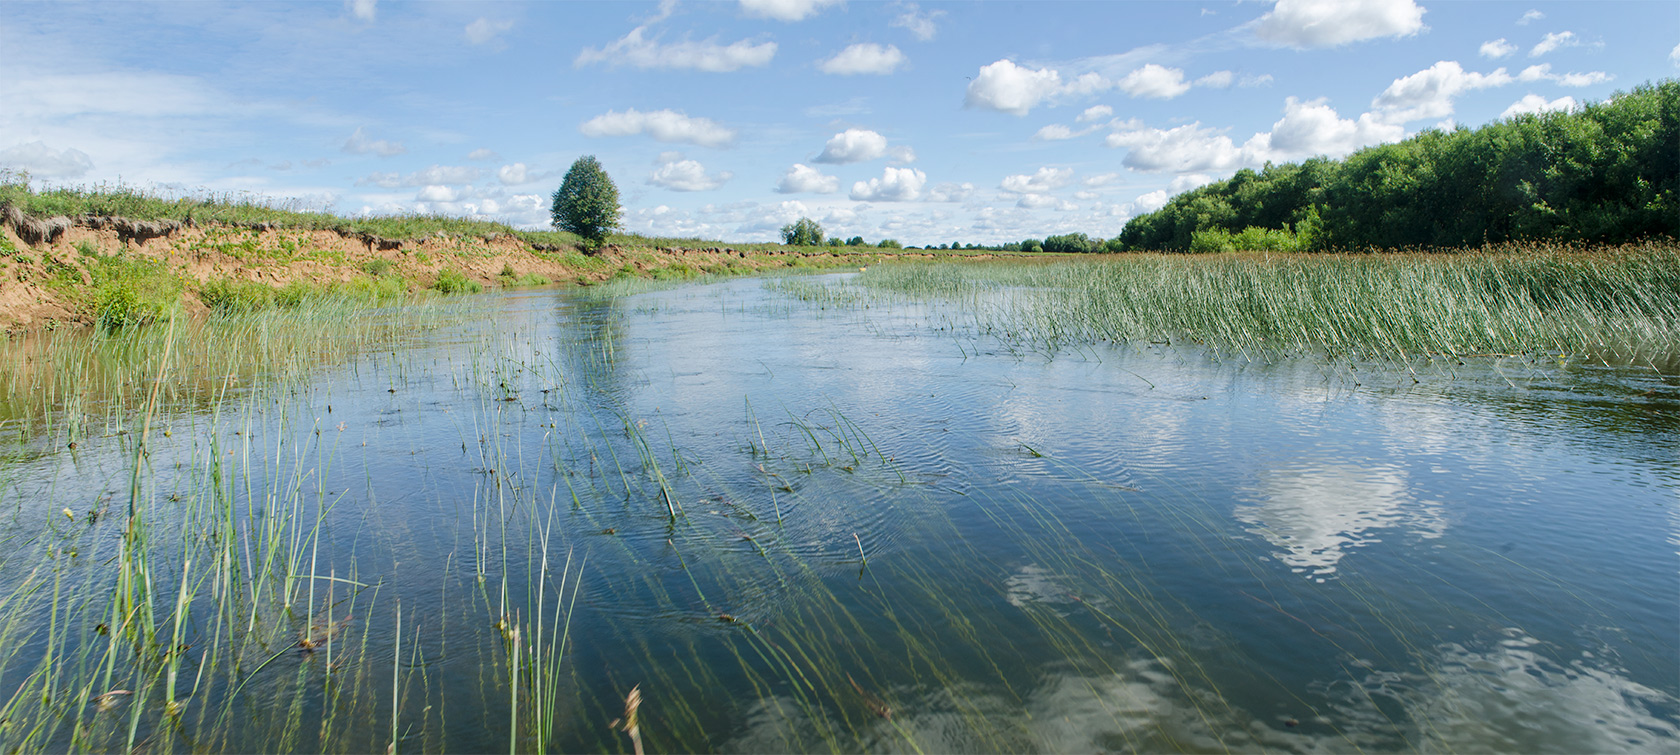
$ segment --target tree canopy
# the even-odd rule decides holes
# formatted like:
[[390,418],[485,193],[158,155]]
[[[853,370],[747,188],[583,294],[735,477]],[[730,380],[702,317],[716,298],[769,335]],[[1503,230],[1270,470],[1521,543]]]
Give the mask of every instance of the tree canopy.
[[802,217],[798,221],[786,225],[781,228],[781,235],[784,243],[789,245],[804,246],[819,246],[823,244],[824,236],[822,227],[816,221]]
[[577,158],[567,172],[560,187],[553,195],[551,213],[553,226],[576,234],[597,246],[618,226],[621,215],[618,189],[593,154]]
[[1417,246],[1460,247],[1519,240],[1619,242],[1655,235],[1680,237],[1680,82],[1670,80],[1568,111],[1519,115],[1474,130],[1428,131],[1401,142],[1362,149],[1337,162],[1325,158],[1240,170],[1230,178],[1176,196],[1160,210],[1131,219],[1117,239],[1125,250],[1212,250],[1246,242],[1281,243],[1275,232],[1293,236],[1294,249],[1363,249]]

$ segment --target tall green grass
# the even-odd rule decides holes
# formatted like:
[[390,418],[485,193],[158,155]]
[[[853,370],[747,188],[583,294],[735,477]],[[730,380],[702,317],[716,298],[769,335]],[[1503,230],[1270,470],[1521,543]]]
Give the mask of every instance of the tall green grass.
[[[854,287],[890,296],[932,297],[962,301],[974,327],[984,333],[1049,349],[1102,342],[1189,341],[1228,351],[1256,354],[1316,353],[1339,357],[1555,353],[1626,360],[1666,358],[1680,350],[1680,248],[1665,242],[1588,252],[1546,248],[1458,254],[1333,255],[1319,256],[1242,254],[1211,257],[1144,255],[1055,264],[887,265],[871,268]],[[843,297],[848,294],[811,291],[808,296]]]

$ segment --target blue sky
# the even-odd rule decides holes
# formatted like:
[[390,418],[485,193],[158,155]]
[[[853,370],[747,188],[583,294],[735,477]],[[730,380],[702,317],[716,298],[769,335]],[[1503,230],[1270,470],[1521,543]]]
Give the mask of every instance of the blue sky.
[[594,153],[619,185],[628,231],[742,241],[774,239],[783,224],[808,215],[833,235],[896,238],[907,244],[1000,242],[1077,231],[1104,238],[1171,195],[1246,167],[1347,152],[1437,127],[1488,123],[1515,112],[1563,108],[1680,74],[1680,5],[1673,2],[1451,2],[1399,0],[1240,2],[866,2],[835,0],[624,2],[8,2],[0,33],[0,166],[28,170],[38,185],[121,183],[179,193],[247,193],[345,213],[432,212],[489,217],[529,228],[547,225],[549,197],[574,158]]

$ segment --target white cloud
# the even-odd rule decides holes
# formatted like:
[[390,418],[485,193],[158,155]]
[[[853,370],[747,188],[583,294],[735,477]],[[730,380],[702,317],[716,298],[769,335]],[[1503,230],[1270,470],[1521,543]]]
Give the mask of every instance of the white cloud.
[[1670,52],[1669,57],[1670,61],[1677,66],[1680,66],[1680,44],[1677,44],[1675,48]]
[[658,168],[649,176],[648,183],[675,191],[691,192],[696,191],[705,191],[717,188],[734,176],[726,171],[714,176],[707,174],[702,164],[697,161],[688,159],[676,152],[664,152],[656,161]]
[[453,187],[438,185],[429,185],[422,188],[416,195],[415,200],[425,202],[456,202],[470,195],[470,189],[457,189]]
[[975,186],[971,183],[965,182],[961,183],[947,182],[938,185],[929,190],[926,200],[936,202],[960,202],[965,200],[973,193]]
[[498,180],[505,185],[515,185],[527,183],[532,179],[529,169],[524,163],[514,163],[509,165],[505,165],[498,169]]
[[1233,72],[1226,70],[1214,72],[1195,80],[1195,85],[1208,88],[1223,89],[1230,87],[1234,82],[1235,77]]
[[1066,200],[1042,194],[1028,194],[1020,196],[1015,206],[1026,209],[1044,209],[1049,208],[1064,212],[1076,210],[1078,206]]
[[732,72],[742,68],[768,65],[778,46],[773,40],[754,44],[744,39],[724,46],[710,39],[702,42],[686,41],[667,44],[645,37],[646,25],[634,29],[624,37],[598,49],[586,48],[579,53],[573,65],[580,67],[602,61],[613,67],[627,65],[642,69],[691,69],[709,72]]
[[1570,30],[1557,33],[1548,33],[1543,36],[1542,40],[1529,51],[1529,57],[1538,57],[1564,47],[1574,47],[1582,45],[1577,36]]
[[1135,170],[1150,172],[1222,172],[1249,163],[1228,137],[1214,129],[1201,127],[1199,121],[1170,129],[1132,128],[1112,133],[1104,140],[1111,147],[1125,147],[1129,150],[1122,164]]
[[1087,177],[1082,182],[1084,186],[1091,187],[1101,187],[1117,181],[1121,178],[1120,174],[1111,172]]
[[354,17],[364,21],[374,21],[376,14],[376,10],[377,0],[345,0],[345,8],[350,11]]
[[930,41],[935,37],[937,30],[935,21],[947,13],[942,10],[935,10],[924,12],[914,3],[909,3],[904,6],[904,11],[890,22],[890,26],[908,29],[918,40],[925,42]]
[[736,135],[733,130],[707,118],[693,117],[667,109],[642,113],[632,108],[623,112],[609,111],[580,125],[579,131],[587,136],[621,136],[645,133],[658,141],[672,143],[687,143],[710,147],[723,147],[732,143]]
[[779,181],[775,191],[782,194],[805,193],[829,194],[838,191],[840,181],[837,177],[823,174],[817,169],[801,164],[793,164]]
[[1073,168],[1057,168],[1046,166],[1039,169],[1032,175],[1019,174],[1006,176],[1000,184],[1000,188],[1008,192],[1019,194],[1029,194],[1046,193],[1066,185],[1072,180],[1074,173]]
[[1153,212],[1164,207],[1170,196],[1166,190],[1158,190],[1138,196],[1132,203],[1133,207],[1139,214]]
[[94,168],[90,155],[74,148],[54,149],[41,141],[37,140],[8,148],[0,152],[0,164],[9,168],[28,171],[34,177],[64,179],[80,178]]
[[1033,139],[1048,141],[1069,140],[1090,133],[1095,127],[1083,129],[1076,131],[1070,127],[1062,124],[1050,124],[1041,128],[1034,134]]
[[911,201],[918,198],[926,181],[926,174],[916,169],[886,167],[882,178],[856,182],[851,189],[850,199],[862,201]]
[[1183,70],[1165,67],[1151,63],[1132,71],[1117,82],[1119,88],[1134,97],[1146,97],[1156,99],[1170,99],[1178,96],[1191,89],[1190,84],[1185,83]]
[[1411,0],[1279,0],[1273,10],[1259,19],[1255,32],[1261,39],[1298,49],[1332,47],[1372,38],[1412,36],[1423,29],[1422,16],[1426,10]]
[[1215,179],[1211,176],[1205,174],[1195,173],[1176,177],[1169,185],[1169,191],[1173,194],[1180,193],[1212,183]]
[[877,75],[890,74],[906,62],[906,57],[896,46],[890,45],[883,46],[875,43],[858,43],[847,47],[833,57],[819,63],[818,68],[824,73],[840,75],[872,74]]
[[978,75],[968,85],[965,96],[965,106],[989,108],[1017,115],[1025,115],[1042,102],[1069,95],[1088,94],[1107,88],[1113,84],[1096,73],[1086,73],[1064,83],[1059,72],[1051,69],[1035,69],[1019,66],[1006,58],[982,67]]
[[1536,20],[1540,20],[1546,17],[1544,13],[1536,9],[1531,9],[1524,13],[1517,21],[1517,25],[1526,25]]
[[839,4],[843,0],[739,0],[741,9],[750,16],[766,18],[789,22],[800,21],[828,6]]
[[1246,75],[1239,81],[1238,85],[1242,87],[1249,88],[1267,86],[1273,83],[1274,77],[1270,74],[1263,74],[1256,76]]
[[476,45],[482,45],[495,40],[497,36],[512,29],[513,21],[491,21],[487,18],[481,17],[465,26],[465,35],[469,42]]
[[467,155],[467,159],[478,161],[498,161],[502,158],[495,152],[487,148],[479,148],[474,150]]
[[398,155],[407,152],[406,148],[402,143],[383,140],[369,140],[365,135],[363,127],[359,127],[346,141],[342,147],[342,151],[353,154],[363,154],[372,153],[382,157]]
[[1356,119],[1343,119],[1322,99],[1303,102],[1291,96],[1286,100],[1284,117],[1273,124],[1270,132],[1256,136],[1245,148],[1255,155],[1255,160],[1291,161],[1319,155],[1339,158],[1366,146],[1399,140],[1405,137],[1405,127],[1396,123],[1385,123],[1367,112]]
[[[375,185],[387,188],[394,188],[402,186],[465,185],[477,181],[481,174],[480,168],[468,166],[450,166],[434,165],[427,168],[404,176],[393,172],[375,172],[356,181],[356,185]],[[432,201],[455,201],[453,200],[428,200]]]
[[879,158],[887,154],[888,141],[884,136],[874,131],[855,128],[850,128],[828,140],[822,153],[813,160],[819,163],[844,164],[867,161]]
[[1524,69],[1517,77],[1519,81],[1530,82],[1544,80],[1555,82],[1563,86],[1576,87],[1582,87],[1604,82],[1613,79],[1611,75],[1601,71],[1594,71],[1582,73],[1551,74],[1551,64],[1538,64]]
[[1515,45],[1510,43],[1504,38],[1485,42],[1480,46],[1479,54],[1490,59],[1498,59],[1512,54],[1518,49]]
[[1428,69],[1396,80],[1373,100],[1373,106],[1381,118],[1390,123],[1402,123],[1419,119],[1438,119],[1453,114],[1453,98],[1467,91],[1504,85],[1514,81],[1503,67],[1488,74],[1466,72],[1456,61],[1440,61]]
[[1076,122],[1090,122],[1095,121],[1112,116],[1113,112],[1113,108],[1105,105],[1097,105],[1086,109],[1076,118]]
[[1511,105],[1501,114],[1501,118],[1509,118],[1515,115],[1524,114],[1537,114],[1555,111],[1567,111],[1576,108],[1578,104],[1574,97],[1564,96],[1552,101],[1548,101],[1542,96],[1530,93]]

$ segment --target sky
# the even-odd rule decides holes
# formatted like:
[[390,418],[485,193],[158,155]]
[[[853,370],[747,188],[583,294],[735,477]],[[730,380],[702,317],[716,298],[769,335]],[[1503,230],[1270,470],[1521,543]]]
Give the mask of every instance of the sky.
[[907,245],[1004,242],[1076,232],[1104,239],[1180,192],[1248,168],[1352,151],[1435,128],[1474,127],[1518,113],[1569,108],[1680,74],[1680,3],[1391,0],[1279,0],[1275,2],[864,2],[857,0],[775,0],[628,2],[28,2],[5,0],[0,25],[0,167],[28,172],[35,186],[122,184],[169,194],[243,196],[343,214],[436,213],[500,220],[528,229],[548,226],[551,195],[578,156],[595,154],[619,187],[626,231],[657,236],[767,242],[800,216],[816,219],[830,236],[896,239]]

